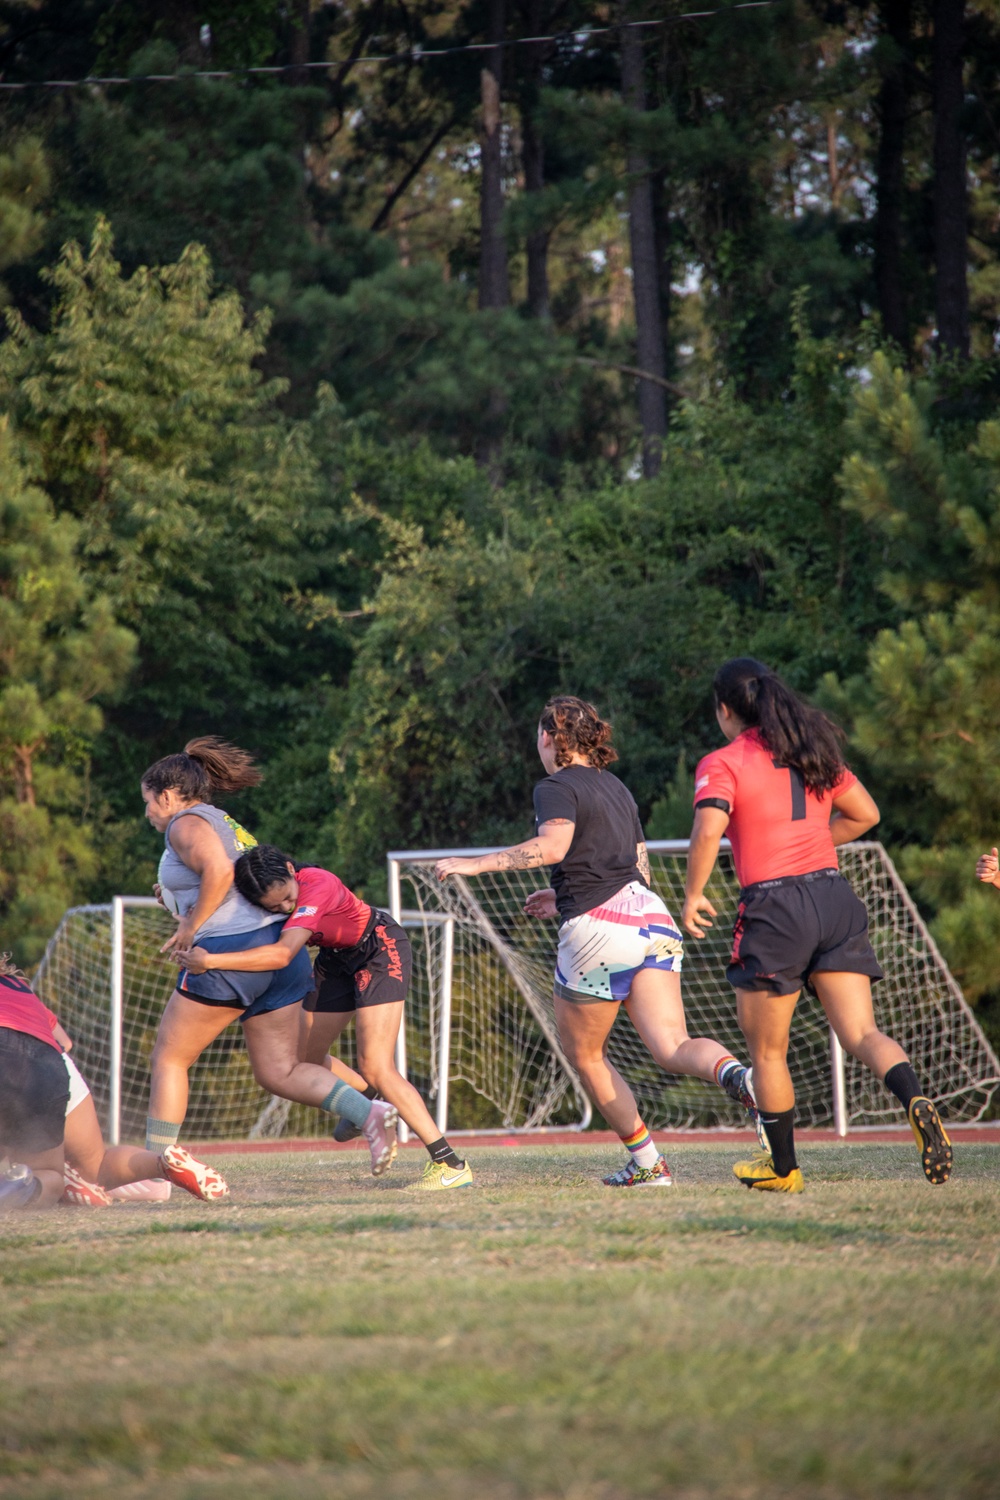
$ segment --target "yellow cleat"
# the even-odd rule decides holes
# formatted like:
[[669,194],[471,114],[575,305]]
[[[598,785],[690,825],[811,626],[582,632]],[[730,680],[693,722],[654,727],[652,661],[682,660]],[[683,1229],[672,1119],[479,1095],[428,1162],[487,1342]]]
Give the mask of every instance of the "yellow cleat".
[[733,1173],[742,1184],[748,1188],[774,1192],[799,1193],[804,1192],[804,1182],[801,1170],[797,1166],[785,1177],[776,1176],[772,1157],[763,1153],[750,1160],[738,1163],[733,1166]]
[[444,1163],[428,1162],[420,1179],[407,1185],[408,1191],[437,1191],[455,1188],[469,1188],[473,1186],[473,1176],[470,1164],[466,1160],[459,1169],[453,1168]]
[[952,1145],[935,1106],[930,1099],[920,1096],[911,1100],[908,1112],[908,1118],[921,1155],[922,1167],[930,1184],[939,1185],[947,1181],[952,1171],[953,1157]]

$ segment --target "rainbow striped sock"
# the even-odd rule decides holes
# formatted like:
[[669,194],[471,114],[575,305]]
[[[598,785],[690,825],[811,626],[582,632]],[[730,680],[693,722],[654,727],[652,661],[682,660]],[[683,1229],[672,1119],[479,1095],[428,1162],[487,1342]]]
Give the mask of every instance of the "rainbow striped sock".
[[621,1138],[626,1149],[639,1167],[650,1168],[654,1166],[659,1156],[659,1152],[644,1124],[640,1124],[639,1128],[633,1134]]
[[716,1084],[721,1088],[725,1088],[727,1078],[732,1069],[738,1069],[740,1065],[737,1059],[731,1055],[727,1055],[718,1061],[713,1070]]

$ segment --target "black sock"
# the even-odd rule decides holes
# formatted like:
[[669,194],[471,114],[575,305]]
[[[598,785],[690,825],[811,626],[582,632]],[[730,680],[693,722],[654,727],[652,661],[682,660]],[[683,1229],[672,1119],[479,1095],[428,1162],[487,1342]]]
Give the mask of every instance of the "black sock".
[[378,1098],[378,1091],[374,1086],[368,1085],[362,1092],[364,1097],[373,1100]]
[[897,1098],[907,1113],[911,1100],[916,1097],[923,1097],[923,1093],[916,1075],[910,1063],[906,1061],[894,1065],[886,1074],[884,1080],[885,1085]]
[[797,1162],[795,1154],[793,1129],[794,1107],[786,1111],[776,1112],[760,1109],[761,1122],[765,1130],[771,1150],[771,1154],[777,1176],[784,1177],[796,1168]]
[[460,1169],[464,1164],[463,1160],[456,1155],[443,1135],[440,1139],[428,1145],[427,1149],[433,1163],[438,1164],[443,1163],[454,1169]]

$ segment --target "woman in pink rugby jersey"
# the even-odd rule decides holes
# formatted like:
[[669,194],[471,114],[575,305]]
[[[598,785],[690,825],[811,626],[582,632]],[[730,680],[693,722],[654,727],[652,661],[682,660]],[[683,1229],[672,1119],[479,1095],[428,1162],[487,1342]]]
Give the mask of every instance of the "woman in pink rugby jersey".
[[249,902],[267,912],[288,916],[276,941],[240,952],[193,948],[178,955],[193,975],[217,969],[255,973],[281,970],[294,961],[308,943],[320,946],[314,966],[314,989],[303,1005],[312,1020],[305,1052],[308,1061],[320,1062],[350,1020],[355,1017],[359,1069],[373,1093],[377,1090],[422,1141],[430,1157],[422,1178],[410,1186],[429,1191],[473,1186],[470,1163],[457,1156],[436,1125],[418,1091],[395,1069],[394,1052],[412,967],[411,947],[405,930],[386,913],[363,902],[332,871],[295,863],[274,846],[260,845],[240,856],[234,867],[234,887]]

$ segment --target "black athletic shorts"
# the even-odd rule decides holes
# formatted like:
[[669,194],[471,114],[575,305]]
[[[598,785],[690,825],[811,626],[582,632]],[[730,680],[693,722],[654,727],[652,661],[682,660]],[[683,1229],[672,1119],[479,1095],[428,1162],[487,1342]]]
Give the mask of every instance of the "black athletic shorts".
[[349,948],[320,948],[314,963],[315,990],[304,1001],[304,1010],[319,1012],[349,1012],[359,1008],[405,1000],[412,971],[412,949],[405,930],[384,912],[374,910],[359,944]]
[[14,1159],[54,1149],[63,1143],[66,1111],[69,1097],[69,1077],[62,1052],[34,1036],[0,1026],[0,1154]]
[[735,988],[790,995],[804,984],[811,989],[811,977],[818,972],[846,972],[863,974],[876,981],[884,977],[868,938],[867,909],[837,869],[828,869],[756,883],[741,891],[727,980]]

